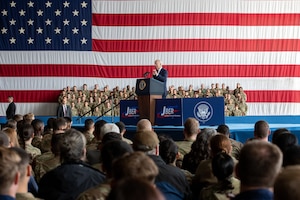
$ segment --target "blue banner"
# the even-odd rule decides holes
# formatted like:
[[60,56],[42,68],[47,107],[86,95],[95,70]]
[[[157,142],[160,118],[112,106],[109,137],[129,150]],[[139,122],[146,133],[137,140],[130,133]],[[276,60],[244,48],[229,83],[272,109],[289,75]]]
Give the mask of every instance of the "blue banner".
[[182,99],[157,99],[155,109],[156,107],[155,114],[155,125],[167,125],[182,126],[183,122],[182,105]]
[[120,103],[120,121],[121,121],[126,125],[136,125],[139,120],[140,115],[139,112],[138,105],[138,101],[136,100],[121,100]]

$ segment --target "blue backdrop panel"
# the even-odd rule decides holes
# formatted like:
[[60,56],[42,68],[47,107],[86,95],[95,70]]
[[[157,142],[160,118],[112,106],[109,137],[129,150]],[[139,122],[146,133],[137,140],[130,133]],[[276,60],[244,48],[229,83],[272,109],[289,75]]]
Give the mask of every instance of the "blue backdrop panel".
[[155,124],[160,126],[161,125],[167,125],[182,126],[183,124],[182,104],[182,99],[156,99],[155,106]]
[[225,123],[224,110],[224,98],[222,97],[212,97],[208,98],[184,98],[183,101],[183,121],[190,117],[194,117],[195,118],[199,121],[201,125],[209,125],[207,126],[224,124]]
[[120,121],[121,121],[126,125],[136,125],[139,120],[139,116],[138,101],[136,100],[121,100],[120,103]]

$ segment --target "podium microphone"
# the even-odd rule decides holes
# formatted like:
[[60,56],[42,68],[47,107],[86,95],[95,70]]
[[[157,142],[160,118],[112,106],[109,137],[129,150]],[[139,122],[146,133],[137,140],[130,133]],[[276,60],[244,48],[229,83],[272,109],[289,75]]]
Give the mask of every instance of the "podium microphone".
[[145,78],[151,73],[149,72],[145,72],[143,75],[144,79]]

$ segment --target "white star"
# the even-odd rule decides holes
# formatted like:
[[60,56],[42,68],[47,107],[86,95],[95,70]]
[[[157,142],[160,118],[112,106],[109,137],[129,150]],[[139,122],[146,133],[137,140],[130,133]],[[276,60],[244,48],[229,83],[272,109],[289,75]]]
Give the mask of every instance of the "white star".
[[16,24],[16,20],[12,19],[8,22],[10,22],[10,25],[15,25]]
[[20,16],[25,16],[26,11],[24,11],[23,9],[19,11]]
[[81,22],[82,27],[83,26],[87,26],[87,22],[84,18]]
[[81,44],[87,44],[87,39],[83,38],[82,40],[81,38]]
[[34,40],[34,39],[30,37],[30,38],[27,39],[28,43],[29,44],[33,44]]
[[34,2],[31,1],[27,3],[28,7],[34,7]]
[[21,34],[25,34],[25,30],[22,26],[19,30],[20,35]]
[[29,27],[29,25],[33,25],[34,21],[35,20],[29,19],[27,22]]
[[69,44],[69,39],[65,37],[63,40],[64,45],[65,44]]
[[45,4],[47,8],[50,7],[51,7],[52,3],[52,2],[47,1]]
[[55,12],[56,17],[57,16],[61,16],[61,11],[57,9]]
[[7,34],[7,32],[8,28],[7,30],[4,26],[1,30],[2,35],[3,34]]
[[70,21],[66,19],[63,21],[64,26],[69,25],[69,23]]
[[42,10],[38,10],[37,12],[38,16],[43,16],[43,11]]
[[60,30],[57,26],[55,30],[54,28],[55,34],[60,34],[61,30],[61,28]]
[[51,41],[52,39],[48,37],[45,39],[46,44],[51,44]]
[[87,4],[84,0],[81,4],[82,8],[87,8]]
[[64,8],[69,7],[70,4],[71,3],[66,1],[63,3],[64,7]]
[[38,34],[42,34],[43,33],[43,29],[40,27],[37,29],[36,30]]
[[45,21],[46,25],[51,25],[52,21],[49,19],[48,19]]
[[7,12],[4,8],[1,12],[2,14],[2,16],[7,16],[8,12],[8,10]]
[[72,30],[73,32],[73,34],[78,34],[79,28],[78,30],[75,26]]
[[13,36],[10,40],[9,38],[10,44],[16,44],[16,40]]
[[79,12],[80,11],[75,10],[73,12],[72,10],[73,16],[78,16]]
[[10,4],[11,7],[16,7],[16,4],[13,0]]

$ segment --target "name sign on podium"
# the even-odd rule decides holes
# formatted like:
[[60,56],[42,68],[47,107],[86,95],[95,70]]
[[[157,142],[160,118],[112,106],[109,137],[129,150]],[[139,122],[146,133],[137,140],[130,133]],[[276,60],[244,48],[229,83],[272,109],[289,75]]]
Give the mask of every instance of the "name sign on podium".
[[138,106],[138,101],[136,100],[121,100],[120,103],[120,121],[121,121],[126,125],[136,125],[139,120],[140,114]]
[[155,120],[155,124],[158,125],[169,125],[180,126],[183,124],[182,105],[182,100],[184,99],[156,99],[156,109],[155,114],[156,112]]

